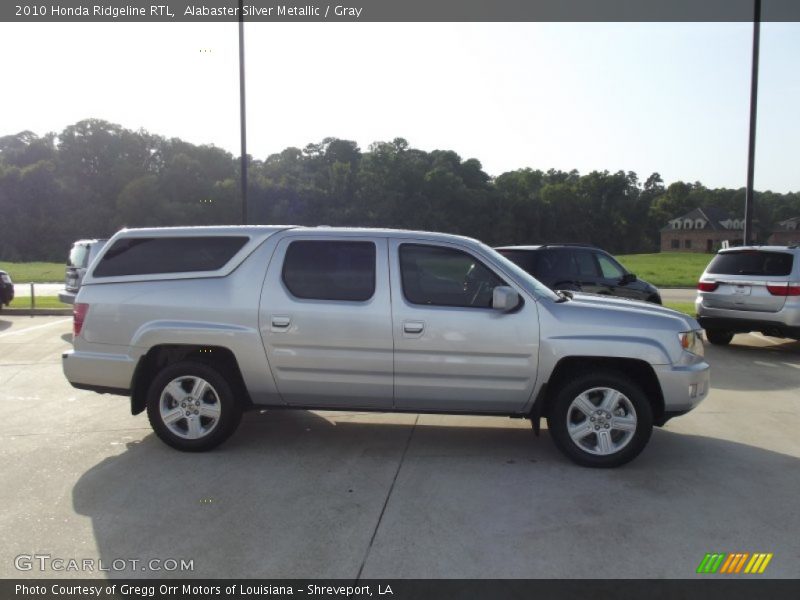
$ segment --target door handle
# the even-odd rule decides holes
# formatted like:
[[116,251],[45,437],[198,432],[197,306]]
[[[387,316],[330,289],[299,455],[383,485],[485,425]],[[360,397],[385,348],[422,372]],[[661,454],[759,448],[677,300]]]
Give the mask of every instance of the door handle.
[[273,315],[271,318],[272,327],[277,328],[286,328],[290,325],[291,321],[291,316],[283,316]]
[[418,321],[407,321],[403,323],[403,329],[405,333],[412,334],[419,334],[423,332],[424,328],[424,322]]

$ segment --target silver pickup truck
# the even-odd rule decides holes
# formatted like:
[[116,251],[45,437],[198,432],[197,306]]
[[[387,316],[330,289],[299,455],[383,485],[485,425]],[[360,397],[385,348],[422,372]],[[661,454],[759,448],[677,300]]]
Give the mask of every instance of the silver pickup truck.
[[489,247],[477,241],[453,235],[410,231],[267,226],[123,229],[109,241],[85,277],[74,307],[74,349],[63,354],[63,371],[73,387],[129,396],[133,415],[146,410],[153,429],[164,442],[180,450],[197,451],[213,448],[234,433],[244,410],[255,407],[498,415],[530,419],[537,434],[543,416],[554,442],[570,459],[585,466],[612,467],[628,462],[643,450],[654,426],[694,408],[709,392],[709,374],[697,321],[674,311],[643,302],[574,293],[554,292]]

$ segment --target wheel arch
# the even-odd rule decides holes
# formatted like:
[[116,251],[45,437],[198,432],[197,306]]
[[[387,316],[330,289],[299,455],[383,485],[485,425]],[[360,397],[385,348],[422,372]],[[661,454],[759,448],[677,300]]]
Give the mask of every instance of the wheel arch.
[[169,365],[186,360],[190,360],[215,368],[228,382],[237,399],[245,409],[253,405],[234,353],[230,349],[220,346],[188,344],[161,344],[153,347],[144,355],[140,358],[135,369],[131,386],[131,413],[135,415],[145,411],[148,388],[156,374]]
[[653,411],[653,423],[659,427],[666,422],[664,396],[657,376],[651,365],[644,360],[629,358],[582,356],[573,356],[560,359],[547,382],[543,385],[543,393],[538,396],[531,412],[531,417],[536,425],[540,417],[548,417],[558,392],[565,383],[584,373],[595,371],[607,371],[630,379],[642,388],[647,397]]

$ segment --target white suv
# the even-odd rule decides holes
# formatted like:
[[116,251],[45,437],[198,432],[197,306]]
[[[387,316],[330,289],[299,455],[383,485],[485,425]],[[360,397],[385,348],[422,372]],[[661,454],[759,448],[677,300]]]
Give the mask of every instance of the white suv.
[[706,332],[707,339],[713,344],[724,345],[730,343],[734,334],[757,331],[770,336],[800,339],[800,246],[749,246],[721,250],[709,264],[699,281],[696,302],[697,319]]
[[59,300],[63,303],[70,304],[74,304],[75,298],[81,286],[83,278],[89,266],[107,242],[107,239],[83,239],[73,243],[68,256],[65,272],[65,289],[58,293]]

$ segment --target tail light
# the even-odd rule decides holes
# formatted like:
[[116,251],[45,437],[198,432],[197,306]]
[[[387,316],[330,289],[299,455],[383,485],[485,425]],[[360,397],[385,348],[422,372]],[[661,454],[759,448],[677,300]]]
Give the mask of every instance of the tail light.
[[714,291],[718,288],[719,284],[716,282],[708,282],[700,281],[697,286],[697,290],[704,292],[710,292]]
[[75,303],[73,309],[73,339],[80,335],[85,318],[89,308],[89,304],[83,303]]
[[775,296],[800,296],[800,283],[795,282],[791,283],[783,283],[767,284],[767,289],[769,293]]

